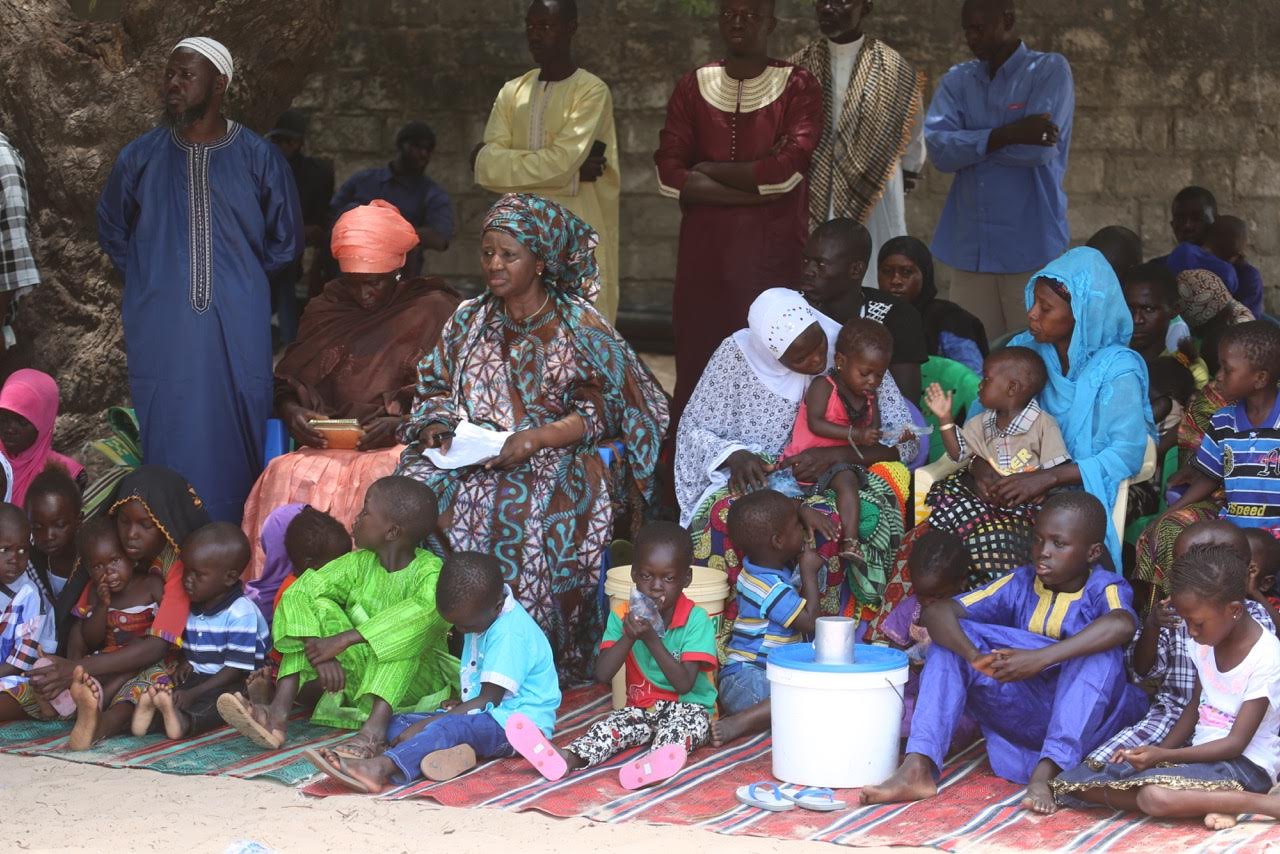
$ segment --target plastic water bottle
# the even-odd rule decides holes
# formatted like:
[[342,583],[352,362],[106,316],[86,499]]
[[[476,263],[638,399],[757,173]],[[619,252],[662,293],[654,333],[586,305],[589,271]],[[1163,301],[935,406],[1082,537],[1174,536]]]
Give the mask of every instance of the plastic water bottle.
[[630,611],[650,624],[659,638],[663,637],[665,633],[665,625],[661,613],[652,599],[637,588],[633,587],[629,598]]

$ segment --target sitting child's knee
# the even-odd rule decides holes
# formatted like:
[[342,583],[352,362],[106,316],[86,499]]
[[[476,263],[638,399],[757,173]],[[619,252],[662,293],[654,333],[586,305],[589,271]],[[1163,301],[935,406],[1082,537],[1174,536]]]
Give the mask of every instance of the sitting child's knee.
[[1137,791],[1137,804],[1141,812],[1152,817],[1158,817],[1170,814],[1172,807],[1172,801],[1176,795],[1172,790],[1157,786],[1144,786]]
[[728,715],[737,714],[757,705],[770,697],[770,688],[765,669],[746,664],[735,667],[722,675],[718,688],[720,703],[723,712]]
[[856,473],[849,469],[845,469],[834,475],[831,480],[831,485],[835,488],[848,490],[857,494],[860,484],[859,478]]

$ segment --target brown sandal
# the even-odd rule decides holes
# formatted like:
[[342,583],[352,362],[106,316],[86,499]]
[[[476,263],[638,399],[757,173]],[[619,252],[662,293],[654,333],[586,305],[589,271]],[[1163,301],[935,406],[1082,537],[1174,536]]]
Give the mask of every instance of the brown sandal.
[[384,741],[376,741],[366,736],[358,734],[350,739],[334,747],[331,752],[342,758],[365,760],[375,758],[381,755],[387,750],[389,745]]

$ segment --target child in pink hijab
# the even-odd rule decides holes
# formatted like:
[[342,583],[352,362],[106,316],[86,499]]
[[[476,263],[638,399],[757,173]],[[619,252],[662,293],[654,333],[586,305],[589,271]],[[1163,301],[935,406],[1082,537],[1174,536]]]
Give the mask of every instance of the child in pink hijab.
[[22,507],[29,484],[52,462],[61,464],[78,483],[85,469],[78,462],[52,450],[53,432],[59,406],[59,391],[55,380],[45,373],[30,369],[21,369],[12,374],[0,389],[0,444],[12,468],[12,502]]

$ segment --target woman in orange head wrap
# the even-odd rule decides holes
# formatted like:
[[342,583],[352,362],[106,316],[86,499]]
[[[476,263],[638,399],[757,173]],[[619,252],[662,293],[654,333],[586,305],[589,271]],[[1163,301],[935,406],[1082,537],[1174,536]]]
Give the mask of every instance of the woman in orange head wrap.
[[[331,248],[342,274],[326,285],[322,294],[309,302],[302,317],[297,340],[289,346],[275,370],[275,409],[301,450],[271,461],[246,503],[243,527],[255,549],[251,575],[263,566],[258,534],[271,510],[286,503],[305,503],[330,514],[349,527],[359,509],[365,485],[394,470],[399,451],[395,433],[412,406],[418,361],[435,347],[441,330],[461,299],[443,279],[404,277],[405,256],[420,242],[414,229],[388,201],[376,200],[342,214],[332,230]],[[357,451],[327,449],[324,436],[309,425],[317,419],[357,419],[364,431]]]

